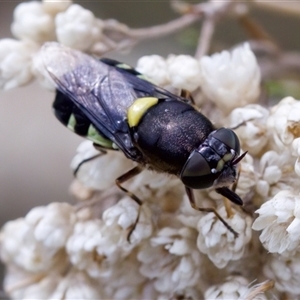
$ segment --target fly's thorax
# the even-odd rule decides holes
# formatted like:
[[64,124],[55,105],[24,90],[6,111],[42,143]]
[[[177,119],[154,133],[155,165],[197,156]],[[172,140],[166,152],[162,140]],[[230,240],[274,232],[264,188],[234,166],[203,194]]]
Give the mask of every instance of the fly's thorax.
[[205,141],[192,152],[182,170],[180,177],[184,184],[189,187],[195,189],[201,189],[211,187],[211,186],[218,187],[228,186],[236,180],[236,165],[233,161],[239,156],[240,146],[238,138],[234,132],[229,129],[221,128],[210,133]]
[[193,149],[203,142],[214,129],[212,123],[192,106],[185,102],[179,101],[175,101],[171,99],[159,99],[159,101],[145,110],[137,125],[131,128],[133,138],[135,145],[144,155],[146,163],[150,165],[157,171],[170,173],[179,176],[181,170]]

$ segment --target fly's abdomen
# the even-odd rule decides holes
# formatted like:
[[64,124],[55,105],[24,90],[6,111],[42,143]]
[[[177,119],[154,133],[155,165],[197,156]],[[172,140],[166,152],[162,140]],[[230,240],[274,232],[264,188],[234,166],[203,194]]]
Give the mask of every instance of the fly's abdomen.
[[113,142],[106,137],[96,129],[90,121],[80,109],[65,95],[57,90],[55,99],[53,105],[55,115],[60,122],[74,132],[79,135],[85,137],[93,142],[99,146],[103,148],[117,150],[113,146]]

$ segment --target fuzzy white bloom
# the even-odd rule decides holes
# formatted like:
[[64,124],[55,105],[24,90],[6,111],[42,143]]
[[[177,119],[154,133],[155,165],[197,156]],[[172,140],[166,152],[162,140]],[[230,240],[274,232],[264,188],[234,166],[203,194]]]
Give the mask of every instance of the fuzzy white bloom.
[[260,70],[253,52],[252,52],[248,43],[245,44],[233,50],[232,53],[226,51],[208,56],[201,57],[200,63],[202,76],[201,75],[202,81],[201,86],[203,93],[219,107],[223,112],[228,113],[238,107],[244,106],[248,104],[256,102],[260,93]]
[[295,161],[294,169],[297,175],[300,176],[300,138],[297,138],[293,141],[292,146],[293,151],[292,152],[293,156],[296,156],[297,158],[296,163]]
[[242,148],[247,150],[251,155],[255,155],[259,154],[268,142],[268,131],[266,121],[269,115],[269,110],[257,104],[250,104],[242,108],[237,108],[232,111],[229,116],[229,126],[234,127],[242,124],[235,130],[239,138]]
[[144,239],[147,239],[152,233],[151,214],[145,203],[141,208],[138,224],[130,236],[130,244],[128,240],[129,231],[137,219],[138,211],[138,205],[131,199],[126,197],[113,206],[104,211],[103,216],[103,220],[97,219],[93,219],[82,222],[77,222],[72,235],[67,242],[67,252],[73,265],[80,270],[84,270],[92,277],[98,278],[111,276],[113,266],[121,261],[130,254],[134,247]]
[[300,284],[299,286],[300,278],[300,252],[295,253],[297,254],[286,257],[280,255],[272,254],[268,255],[268,259],[264,266],[263,272],[267,278],[275,280],[275,288],[279,291],[289,293],[295,297],[288,297],[288,299],[299,299],[300,291]]
[[265,153],[261,158],[259,162],[259,178],[257,183],[256,190],[262,197],[273,196],[279,191],[285,189],[293,189],[293,186],[298,187],[298,180],[295,176],[293,169],[293,165],[294,161],[288,152],[284,152],[280,154],[272,150]]
[[151,55],[149,56],[144,56],[142,57],[138,60],[136,70],[145,75],[152,81],[158,85],[160,86],[164,86],[170,83],[169,82],[167,67],[167,63],[166,60],[162,57],[158,55]]
[[262,230],[260,237],[260,241],[267,250],[272,253],[278,253],[284,255],[292,255],[295,251],[300,249],[300,234],[299,230],[300,222],[300,195],[296,194],[291,191],[284,190],[279,192],[273,198],[262,205],[256,212],[260,215],[254,222],[252,228],[255,230]]
[[1,39],[0,42],[0,89],[10,89],[26,84],[33,79],[33,75],[31,71],[31,67],[32,57],[34,53],[38,50],[38,46],[34,43],[29,41],[19,41],[12,39]]
[[[135,166],[133,162],[125,157],[123,153],[118,151],[108,151],[107,153],[100,156],[101,157],[96,158],[84,163],[80,166],[79,170],[76,175],[77,179],[81,182],[87,187],[96,189],[100,190],[104,190],[114,185],[117,178]],[[92,141],[83,141],[77,149],[77,154],[73,159],[71,163],[71,167],[74,171],[83,160],[88,159],[101,153],[94,148]]]
[[53,292],[49,299],[102,299],[107,298],[103,294],[101,290],[101,286],[98,281],[96,281],[87,276],[85,272],[79,272],[75,270],[70,272],[69,272],[67,276],[61,279],[55,290]]
[[[227,278],[225,283],[217,285],[212,286],[205,292],[204,299],[207,300],[213,299],[218,300],[241,300],[250,299],[246,297],[251,293],[251,289],[249,286],[249,282],[246,278],[239,276],[231,276]],[[266,296],[262,294],[257,294],[254,298],[250,298],[253,300],[267,300]]]
[[72,4],[72,0],[57,1],[49,0],[43,0],[42,3],[44,11],[49,14],[54,16],[58,13],[64,11]]
[[[103,220],[107,227],[113,226],[114,228],[119,227],[125,230],[130,230],[135,223],[139,214],[138,224],[132,233],[130,237],[130,241],[131,245],[139,243],[144,239],[146,239],[151,236],[153,230],[152,225],[151,215],[151,211],[146,204],[139,206],[135,201],[128,197],[124,197],[126,198],[121,199],[117,204],[107,209],[103,214]],[[124,244],[123,238],[119,243]],[[125,242],[125,247],[127,247],[127,242]]]
[[167,60],[169,79],[172,86],[179,89],[184,89],[190,92],[192,92],[197,89],[200,85],[200,77],[201,75],[199,63],[196,59],[190,56],[186,55],[177,55],[179,56],[171,55]]
[[55,249],[53,248],[49,249],[35,239],[34,234],[34,228],[23,219],[16,219],[18,220],[7,222],[0,233],[1,260],[7,264],[13,264],[29,272],[43,272],[52,268],[56,268],[59,262],[63,267],[65,257],[63,253],[59,253],[59,249]]
[[107,267],[106,258],[109,253],[109,260],[117,260],[111,253],[117,248],[113,245],[105,245],[106,240],[104,239],[105,229],[106,229],[104,224],[101,220],[97,219],[93,219],[85,222],[77,222],[75,226],[74,231],[72,235],[69,239],[66,246],[67,252],[69,256],[70,262],[79,270],[85,270],[92,277],[96,277],[106,276],[108,272],[109,276],[111,271]]
[[251,156],[250,154],[247,154],[245,158],[242,160],[238,169],[240,173],[239,176],[237,185],[236,192],[242,199],[252,193],[253,193],[258,181],[257,171],[255,169],[254,164],[254,160]]
[[49,74],[49,73],[45,67],[45,63],[41,52],[40,50],[32,55],[31,70],[32,74],[34,75],[35,79],[37,79],[42,86],[49,90],[54,91],[55,91],[57,86],[54,81]]
[[239,235],[236,239],[233,234],[233,233],[228,230],[216,217],[214,213],[209,213],[203,216],[199,221],[197,226],[199,232],[197,240],[197,244],[198,248],[202,253],[207,254],[209,258],[217,268],[224,268],[231,260],[239,260],[243,255],[247,245],[251,239],[252,235],[251,228],[252,219],[250,217],[235,211],[233,216],[229,219],[224,206],[221,206],[217,211],[221,216]]
[[43,3],[38,1],[27,2],[21,3],[15,8],[14,13],[14,20],[11,26],[11,30],[14,36],[22,40],[28,40],[40,43],[55,39],[55,28],[53,16],[49,14],[44,10]]
[[140,270],[141,274],[147,278],[154,280],[154,286],[157,291],[163,293],[167,293],[169,296],[177,292],[196,285],[200,278],[200,272],[201,256],[195,245],[196,231],[190,228],[179,228],[165,227],[160,230],[157,235],[151,238],[149,245],[144,243],[138,254],[138,259],[142,264]]
[[59,273],[55,272],[39,273],[37,274],[29,272],[17,267],[12,264],[8,264],[6,270],[6,275],[3,284],[4,289],[8,296],[12,299],[49,299],[49,298],[59,283],[62,277]]
[[75,224],[77,220],[74,207],[67,203],[52,203],[45,207],[38,207],[34,208],[26,215],[25,220],[29,225],[34,226],[34,237],[37,241],[41,243],[46,247],[50,249],[56,249],[63,248],[68,238],[72,232]]
[[82,51],[86,51],[97,41],[101,38],[103,25],[101,20],[95,18],[92,12],[84,8],[77,4],[73,4],[64,12],[58,13],[55,19],[56,31],[57,39],[60,43],[65,45]]
[[300,101],[296,100],[291,97],[287,97],[282,100],[275,106],[271,109],[271,113],[268,119],[267,123],[268,129],[272,134],[273,139],[276,146],[281,150],[285,150],[285,147],[291,145],[294,139],[299,137],[300,133]]

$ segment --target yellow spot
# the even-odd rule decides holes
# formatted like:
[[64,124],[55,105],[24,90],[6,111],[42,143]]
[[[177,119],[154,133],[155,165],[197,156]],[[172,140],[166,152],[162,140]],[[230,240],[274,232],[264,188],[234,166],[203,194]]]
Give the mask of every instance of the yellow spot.
[[140,121],[149,108],[157,104],[158,102],[158,98],[150,97],[145,97],[143,98],[139,98],[135,100],[133,104],[129,107],[127,114],[128,122],[129,126],[132,127],[137,126]]
[[224,165],[224,162],[221,158],[218,162],[216,169],[219,171],[221,171],[223,169]]
[[226,162],[230,161],[233,157],[234,156],[230,153],[228,153],[224,155],[222,159]]

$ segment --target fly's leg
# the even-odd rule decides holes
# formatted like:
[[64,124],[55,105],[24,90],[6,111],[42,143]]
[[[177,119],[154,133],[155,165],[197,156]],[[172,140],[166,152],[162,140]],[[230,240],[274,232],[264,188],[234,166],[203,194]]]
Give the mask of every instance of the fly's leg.
[[139,206],[138,214],[136,219],[134,223],[131,227],[128,234],[127,239],[129,243],[131,235],[135,229],[139,220],[141,206],[142,204],[142,202],[136,195],[124,188],[121,184],[134,177],[139,174],[143,170],[141,167],[137,166],[135,167],[116,179],[116,184],[119,188],[133,199]]
[[85,159],[80,162],[77,166],[73,172],[74,177],[77,177],[77,174],[82,165],[95,159],[107,153],[103,148],[99,147],[98,146],[94,144],[94,146],[98,151],[99,149],[99,153],[95,155]]
[[186,188],[186,192],[188,196],[190,203],[191,207],[198,211],[205,212],[209,213],[210,212],[214,213],[215,215],[223,224],[234,236],[236,238],[238,237],[238,233],[224,220],[216,210],[215,208],[202,208],[197,206],[195,201],[194,194],[192,189],[188,187],[184,187]]
[[193,98],[191,93],[189,91],[182,89],[184,90],[181,90],[180,96],[184,98],[189,100],[192,105],[196,105],[195,104],[194,98]]

